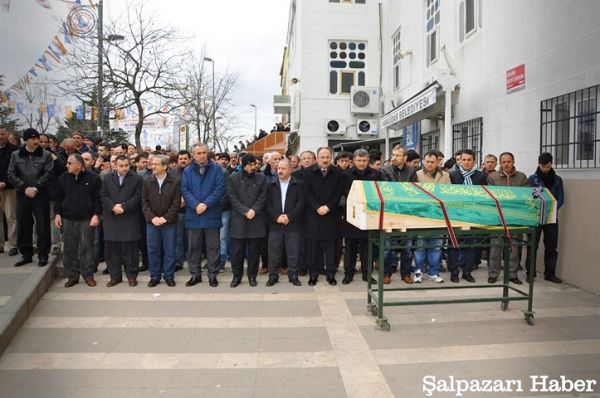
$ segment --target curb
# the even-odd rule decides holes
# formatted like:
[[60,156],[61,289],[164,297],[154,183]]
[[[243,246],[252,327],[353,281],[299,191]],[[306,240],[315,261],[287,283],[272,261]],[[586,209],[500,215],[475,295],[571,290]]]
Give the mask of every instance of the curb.
[[35,268],[16,292],[0,310],[0,355],[2,354],[18,331],[25,322],[32,311],[54,281],[55,275],[55,267],[62,258],[62,254],[58,256],[51,256],[51,261],[49,265],[42,268],[35,266]]

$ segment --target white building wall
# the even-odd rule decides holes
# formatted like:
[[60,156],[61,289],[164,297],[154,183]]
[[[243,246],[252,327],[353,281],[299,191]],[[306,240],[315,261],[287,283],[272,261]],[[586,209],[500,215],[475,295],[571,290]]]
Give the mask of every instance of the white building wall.
[[[298,130],[300,137],[300,150],[313,150],[320,146],[328,145],[329,139],[357,139],[355,126],[356,118],[350,113],[350,95],[329,95],[329,40],[367,41],[367,49],[366,86],[379,86],[379,48],[378,3],[369,0],[366,4],[353,4],[331,3],[325,0],[296,0],[295,5],[296,30],[288,37],[288,48],[292,49],[289,60],[288,88],[292,103],[291,118],[292,130]],[[346,122],[348,130],[344,137],[327,137],[325,125],[330,118]],[[291,81],[295,78],[299,81],[295,85]]]

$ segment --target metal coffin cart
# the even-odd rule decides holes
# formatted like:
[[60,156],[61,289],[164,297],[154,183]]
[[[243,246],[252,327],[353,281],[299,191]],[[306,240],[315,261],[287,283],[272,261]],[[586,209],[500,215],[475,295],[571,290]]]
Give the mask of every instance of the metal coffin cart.
[[[390,331],[390,325],[384,314],[383,307],[390,306],[461,303],[499,302],[502,312],[507,309],[510,301],[527,301],[527,309],[523,311],[527,324],[534,325],[533,298],[533,280],[524,291],[509,283],[510,251],[523,247],[530,253],[529,275],[535,275],[536,227],[540,224],[556,222],[556,201],[548,191],[543,189],[520,187],[502,187],[466,186],[367,181],[354,181],[347,199],[346,220],[360,229],[368,231],[368,275],[372,275],[374,259],[379,266],[375,285],[368,277],[367,292],[367,309],[373,316],[377,316],[377,324],[381,330]],[[396,288],[386,288],[383,283],[385,254],[388,250],[409,250],[434,248],[427,239],[438,239],[437,248],[479,248],[488,247],[492,244],[502,247],[503,259],[503,282],[498,284],[425,285]],[[502,290],[502,295],[483,295],[475,297],[444,297],[421,300],[409,299],[386,301],[384,293],[394,291],[452,290],[450,289],[488,289]]]

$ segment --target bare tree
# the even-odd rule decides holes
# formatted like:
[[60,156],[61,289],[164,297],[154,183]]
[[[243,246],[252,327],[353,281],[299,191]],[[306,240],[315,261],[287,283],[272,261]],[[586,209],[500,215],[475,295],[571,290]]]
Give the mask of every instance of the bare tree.
[[[135,130],[135,145],[141,150],[141,142],[140,138],[145,120],[157,115],[168,114],[182,106],[178,96],[179,91],[177,76],[181,74],[184,57],[184,51],[178,51],[176,43],[180,41],[175,29],[159,25],[153,14],[146,13],[142,1],[128,2],[126,17],[105,24],[104,30],[107,38],[124,37],[121,41],[109,40],[105,41],[103,59],[103,81],[105,85],[105,96],[116,107],[133,107],[138,120]],[[88,93],[93,91],[93,86],[97,84],[97,51],[95,38],[85,38],[77,41],[68,68],[72,71],[70,80],[62,82],[74,96],[81,92]]]
[[[233,137],[228,137],[232,127],[237,122],[237,118],[233,111],[233,105],[232,96],[238,80],[238,74],[227,71],[214,79],[215,86],[213,99],[213,77],[204,60],[205,51],[204,50],[197,56],[191,53],[187,56],[182,80],[180,84],[180,99],[183,110],[180,118],[192,126],[192,130],[197,133],[199,142],[208,144],[212,143],[213,148],[223,151],[227,144]],[[213,113],[217,120],[217,131],[213,131]]]
[[[27,103],[26,109],[23,113],[23,118],[28,126],[36,129],[42,133],[48,132],[49,128],[54,125],[60,125],[57,118],[55,117],[58,113],[56,108],[57,106],[57,95],[50,92],[50,86],[46,80],[37,81],[39,82],[27,84],[23,92],[23,96]],[[54,114],[51,113],[50,107],[54,109]]]

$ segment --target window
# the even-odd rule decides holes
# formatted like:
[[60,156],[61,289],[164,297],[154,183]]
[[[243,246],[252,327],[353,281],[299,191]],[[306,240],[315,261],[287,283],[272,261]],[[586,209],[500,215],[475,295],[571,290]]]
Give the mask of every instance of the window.
[[329,41],[329,93],[333,95],[342,94],[350,94],[352,85],[364,86],[366,83],[366,51],[367,47],[366,42],[348,41]]
[[420,141],[420,152],[421,156],[430,151],[435,149],[439,149],[439,144],[440,134],[439,129],[422,135]]
[[460,33],[459,41],[463,42],[466,37],[468,37],[475,32],[481,27],[482,4],[482,0],[464,0],[460,2],[459,9],[459,35]]
[[598,105],[598,100],[600,92],[600,85],[598,85],[542,101],[540,112],[541,119],[540,134],[540,152],[549,152],[554,156],[554,168],[569,168],[573,169],[586,168],[600,168],[600,135],[597,122],[600,111]]
[[395,89],[399,89],[400,85],[400,61],[402,57],[401,54],[401,40],[400,42],[401,32],[399,27],[392,36],[393,50],[393,80]]
[[439,34],[440,12],[440,0],[426,0],[426,28],[427,50],[427,66],[437,61],[439,53]]
[[[455,153],[459,150],[464,149],[469,149],[475,152],[477,162],[481,162],[483,123],[482,118],[481,117],[457,124],[453,125],[453,139],[452,143],[453,153]],[[453,154],[445,154],[448,159]]]

